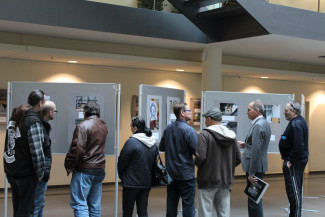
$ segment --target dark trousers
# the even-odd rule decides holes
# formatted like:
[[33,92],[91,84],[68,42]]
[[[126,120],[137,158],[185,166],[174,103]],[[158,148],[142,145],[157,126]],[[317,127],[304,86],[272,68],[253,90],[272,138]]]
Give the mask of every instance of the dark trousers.
[[10,182],[12,193],[12,201],[13,205],[14,217],[28,217],[33,214],[34,209],[35,193],[36,186],[38,182],[36,175],[32,175],[30,176],[16,178],[18,177],[7,177],[9,184]]
[[[258,204],[257,204],[252,200],[249,197],[248,200],[248,216],[251,217],[263,217],[264,215],[263,207],[263,203],[262,199],[260,200]],[[264,172],[258,172],[254,174],[256,175],[255,176],[261,179],[263,179],[264,175]],[[246,173],[247,185],[250,185],[251,183],[248,179],[248,173]]]
[[123,199],[122,205],[123,213],[123,217],[132,217],[135,202],[137,204],[136,205],[138,217],[148,217],[148,213],[147,211],[148,205],[148,201],[149,193],[151,189],[146,188],[148,189],[129,188],[123,187]]
[[175,180],[170,184],[167,187],[167,211],[166,216],[169,217],[176,217],[178,212],[178,205],[180,197],[182,198],[182,209],[183,217],[194,217],[195,213],[195,198],[196,184],[196,180],[194,179],[190,179],[192,180],[185,180],[183,181]]
[[302,203],[302,197],[303,177],[305,168],[309,158],[305,158],[296,162],[289,168],[287,166],[287,161],[284,161],[283,166],[283,171],[285,182],[287,196],[290,204],[290,212],[289,217],[300,217],[301,215]]

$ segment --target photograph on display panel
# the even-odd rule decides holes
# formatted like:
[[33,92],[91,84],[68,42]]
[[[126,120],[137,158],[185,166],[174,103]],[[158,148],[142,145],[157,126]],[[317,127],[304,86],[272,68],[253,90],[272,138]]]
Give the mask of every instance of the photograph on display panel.
[[198,130],[199,130],[201,117],[201,98],[191,98],[190,101],[190,109],[192,112],[192,118],[189,122],[189,125],[193,127]]
[[237,116],[238,114],[238,105],[234,103],[220,103],[220,111],[221,111],[223,116]]
[[236,120],[236,119],[238,115],[238,104],[233,102],[229,103],[230,102],[221,102],[215,101],[214,104],[215,107],[219,107],[219,108],[222,113],[222,119],[221,124],[229,129],[233,131],[237,134],[237,128],[238,124]]
[[194,126],[198,126],[200,125],[201,109],[201,99],[193,99],[193,107],[192,111],[193,117],[193,124]]
[[175,104],[180,103],[180,98],[176,97],[167,97],[167,110],[166,108],[167,114],[167,125],[172,123],[176,121],[176,117],[173,110]]
[[77,124],[78,124],[84,120],[84,106],[89,102],[93,101],[97,103],[100,107],[101,120],[102,118],[104,121],[104,108],[104,100],[105,98],[103,94],[98,94],[94,93],[88,94],[90,95],[83,93],[85,94],[71,94],[69,97],[71,103],[70,103],[69,107],[68,138],[68,142],[70,143],[72,139],[73,133]]
[[80,122],[84,120],[84,107],[88,102],[92,101],[97,103],[97,98],[93,96],[76,96],[76,104],[75,102],[76,107],[76,111],[78,114],[78,118],[74,120],[76,125],[80,123]]
[[280,105],[264,105],[265,112],[264,115],[263,115],[268,122],[269,123],[273,123],[280,124],[280,120],[281,110]]
[[161,120],[160,115],[161,109],[162,97],[160,96],[156,96],[148,95],[147,98],[147,110],[147,123],[149,123],[149,126],[151,130],[159,130],[161,125]]

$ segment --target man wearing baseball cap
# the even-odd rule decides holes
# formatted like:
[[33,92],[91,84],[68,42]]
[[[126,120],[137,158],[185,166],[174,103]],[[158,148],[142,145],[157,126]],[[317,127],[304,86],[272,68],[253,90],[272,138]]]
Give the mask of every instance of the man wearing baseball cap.
[[198,216],[201,217],[207,216],[228,217],[230,216],[230,194],[234,177],[235,167],[241,163],[240,151],[237,145],[236,134],[231,130],[221,124],[222,114],[218,108],[213,108],[201,115],[206,118],[205,119],[206,128],[199,134],[196,155],[195,163],[198,168],[197,172],[198,194]]

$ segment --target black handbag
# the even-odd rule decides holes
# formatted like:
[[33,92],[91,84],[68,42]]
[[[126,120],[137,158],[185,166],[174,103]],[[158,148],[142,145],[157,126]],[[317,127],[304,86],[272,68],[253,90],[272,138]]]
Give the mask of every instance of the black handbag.
[[159,153],[158,149],[157,148],[157,153],[154,165],[153,164],[152,177],[152,185],[153,187],[158,186],[166,186],[172,182],[173,181],[167,172],[166,168],[161,159]]

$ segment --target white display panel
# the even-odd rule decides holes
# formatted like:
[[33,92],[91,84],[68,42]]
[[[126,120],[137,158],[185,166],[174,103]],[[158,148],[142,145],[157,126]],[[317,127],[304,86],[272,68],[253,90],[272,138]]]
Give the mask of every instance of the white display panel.
[[[265,117],[271,128],[271,137],[268,149],[268,153],[279,153],[278,144],[280,138],[288,123],[283,114],[285,106],[291,98],[291,94],[272,94],[244,93],[234,92],[212,91],[206,91],[202,93],[203,99],[202,103],[203,107],[203,113],[213,107],[219,107],[223,114],[222,124],[235,132],[237,136],[237,140],[244,141],[251,127],[251,120],[248,119],[247,114],[247,108],[249,103],[257,99],[260,99],[264,105],[265,109]],[[201,118],[201,126],[205,127],[204,122],[204,118]]]

